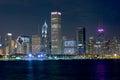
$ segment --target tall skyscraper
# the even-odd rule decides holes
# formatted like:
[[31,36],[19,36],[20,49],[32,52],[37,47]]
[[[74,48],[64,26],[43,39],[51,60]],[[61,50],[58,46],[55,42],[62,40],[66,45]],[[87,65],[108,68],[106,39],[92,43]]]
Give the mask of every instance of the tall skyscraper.
[[61,41],[62,37],[61,39],[61,13],[59,12],[51,12],[51,54],[61,54],[61,43],[62,45]]
[[100,26],[97,30],[97,34],[96,45],[96,54],[101,54],[102,52],[102,47],[104,40],[104,29],[101,27]]
[[12,49],[11,47],[12,37],[12,33],[7,33],[5,37],[5,50],[4,48],[5,55],[9,55]]
[[80,53],[86,53],[86,32],[84,27],[78,27],[76,31],[76,35],[77,45],[77,52]]
[[48,53],[48,26],[46,22],[45,22],[43,26],[42,27],[42,38],[41,51],[45,53]]

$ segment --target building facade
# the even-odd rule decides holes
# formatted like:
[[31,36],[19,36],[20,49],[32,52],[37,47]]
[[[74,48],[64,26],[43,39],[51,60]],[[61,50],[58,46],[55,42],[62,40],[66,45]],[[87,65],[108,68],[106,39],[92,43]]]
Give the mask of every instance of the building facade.
[[21,54],[26,54],[31,52],[31,43],[30,36],[18,36],[17,41],[16,39],[17,45],[16,49],[17,47],[16,52],[16,53]]
[[41,48],[40,43],[41,45],[41,40],[40,36],[36,35],[32,35],[32,52],[33,54],[37,54],[40,53],[41,49],[40,46]]
[[67,55],[72,55],[76,53],[76,41],[74,40],[67,40],[63,41],[63,53]]
[[4,52],[6,56],[8,56],[12,50],[12,43],[11,45],[12,41],[12,33],[7,33],[5,37]]
[[79,54],[84,53],[86,53],[86,31],[84,27],[78,27],[76,30],[76,37],[77,47],[77,51]]
[[59,12],[51,12],[51,54],[61,54],[61,43],[62,45],[61,41],[62,37],[61,39],[61,13]]

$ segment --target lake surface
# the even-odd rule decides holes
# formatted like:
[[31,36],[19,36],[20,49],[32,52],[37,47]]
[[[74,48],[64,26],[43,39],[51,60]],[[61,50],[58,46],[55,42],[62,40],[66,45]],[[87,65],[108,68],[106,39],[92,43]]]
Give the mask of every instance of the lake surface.
[[120,80],[120,60],[91,60],[87,59],[89,60],[53,60],[37,61],[38,60],[30,61],[0,61],[0,80]]

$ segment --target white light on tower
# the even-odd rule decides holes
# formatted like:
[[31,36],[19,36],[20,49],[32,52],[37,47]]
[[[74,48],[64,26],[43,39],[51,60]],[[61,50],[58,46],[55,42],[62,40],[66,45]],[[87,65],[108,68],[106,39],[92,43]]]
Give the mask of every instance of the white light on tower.
[[51,12],[52,15],[57,15],[55,14],[61,15],[61,13],[59,12]]
[[12,36],[12,33],[7,33],[8,36]]

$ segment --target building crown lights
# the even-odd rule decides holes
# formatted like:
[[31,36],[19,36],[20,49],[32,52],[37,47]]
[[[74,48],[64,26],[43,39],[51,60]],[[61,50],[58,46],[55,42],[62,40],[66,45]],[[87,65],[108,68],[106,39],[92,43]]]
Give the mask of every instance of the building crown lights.
[[12,36],[12,33],[7,33],[8,36]]
[[61,15],[61,13],[59,12],[51,12],[52,15],[58,15],[56,14]]

